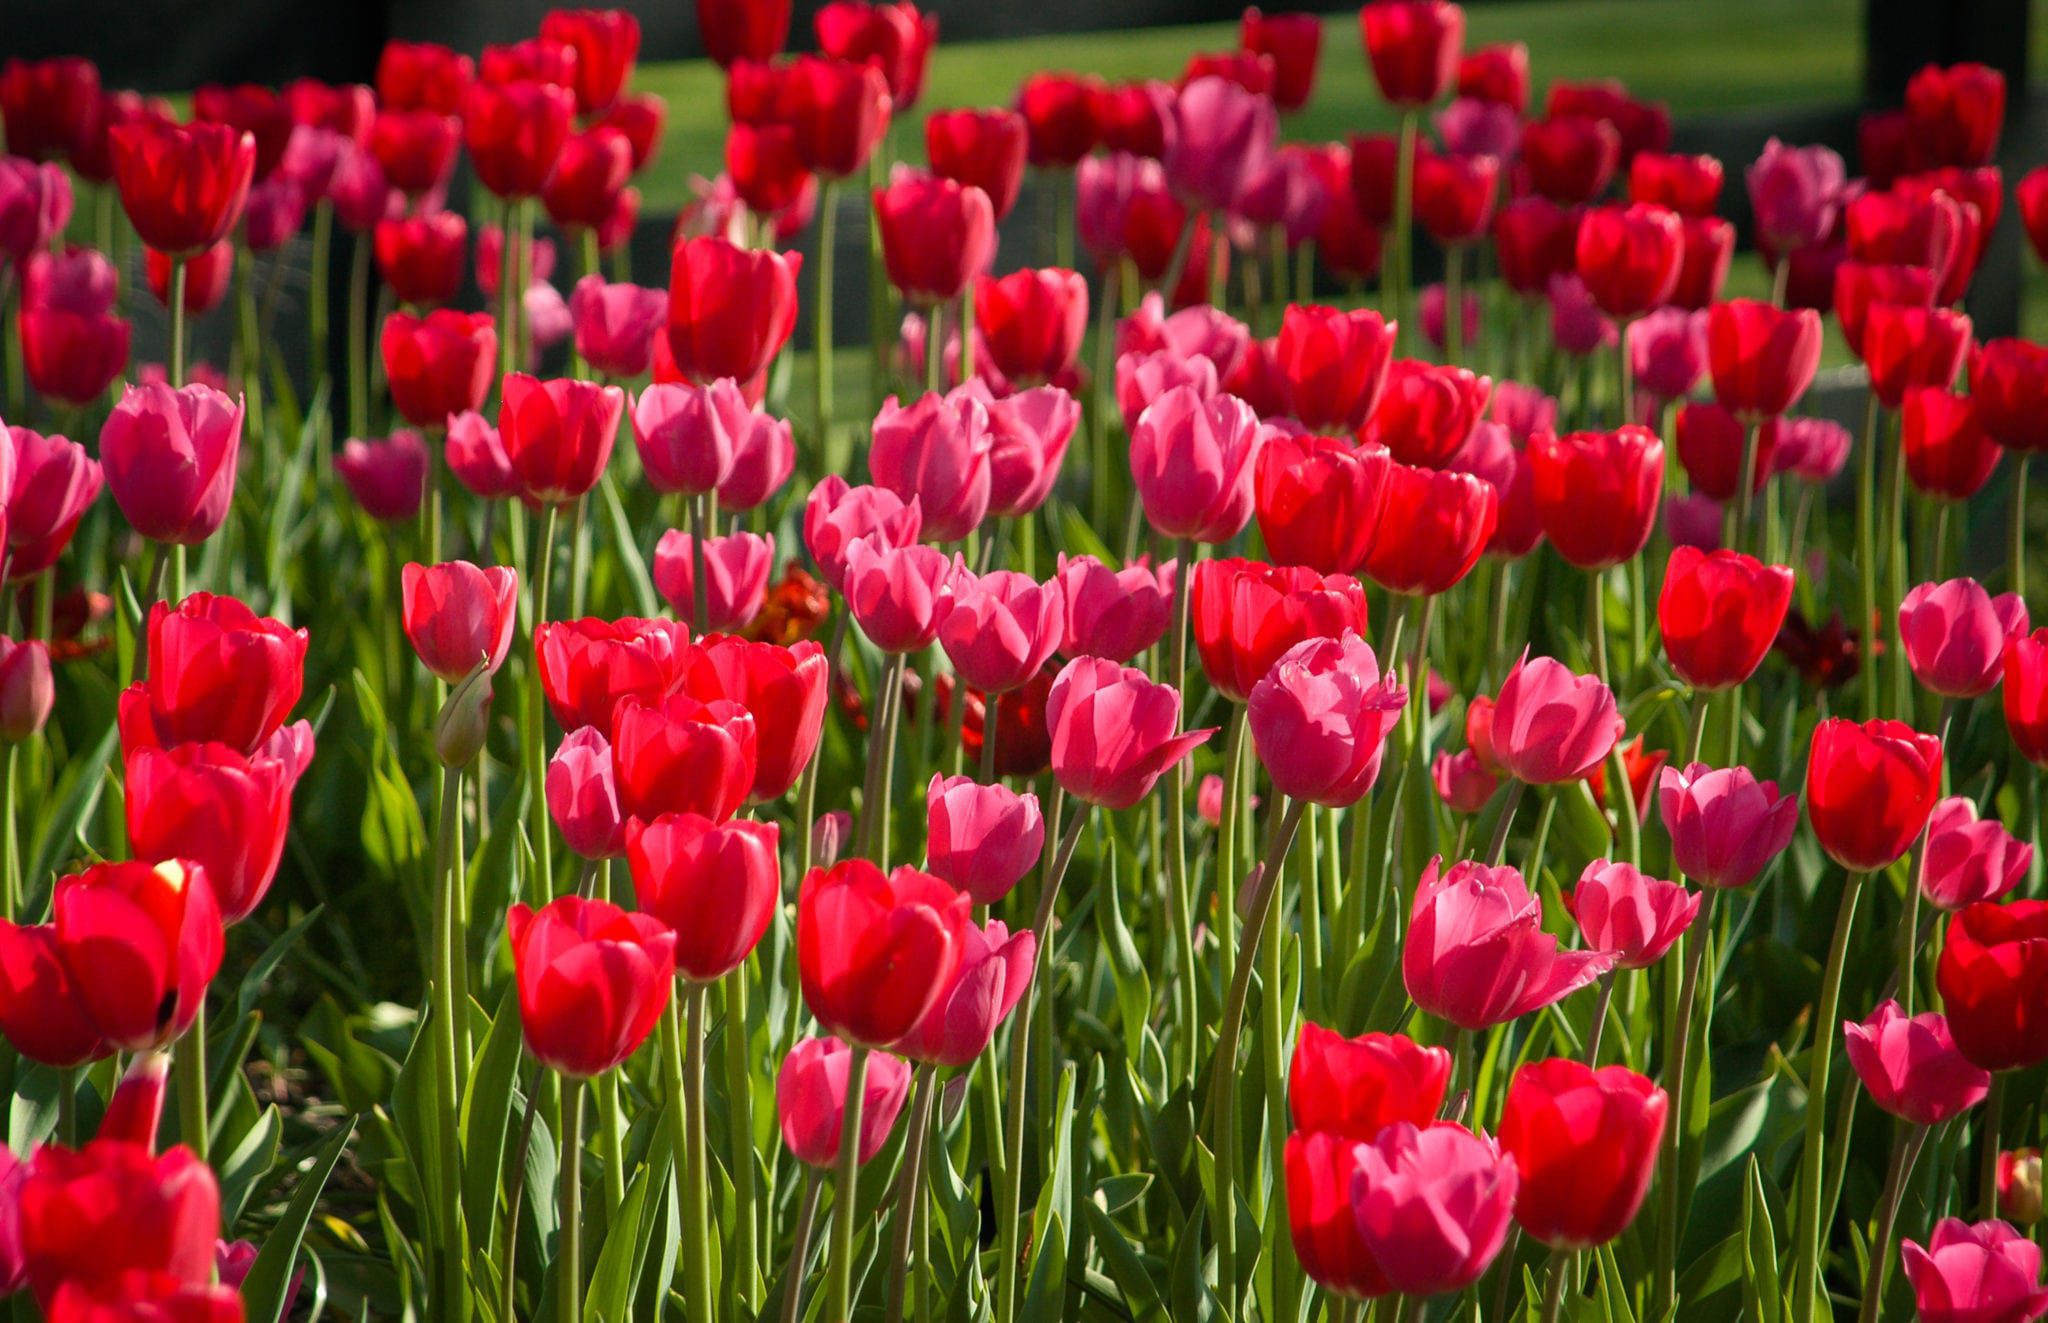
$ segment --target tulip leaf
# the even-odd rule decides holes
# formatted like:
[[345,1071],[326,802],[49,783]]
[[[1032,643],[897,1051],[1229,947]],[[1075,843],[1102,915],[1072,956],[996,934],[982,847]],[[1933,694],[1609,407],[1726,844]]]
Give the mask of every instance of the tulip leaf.
[[[1032,1279],[1034,1293],[1049,1253],[1057,1253],[1056,1279],[1063,1289],[1067,1248],[1064,1229],[1072,1225],[1073,1209],[1072,1152],[1072,1131],[1075,1109],[1076,1067],[1069,1061],[1061,1071],[1054,1113],[1053,1140],[1050,1150],[1051,1168],[1038,1197],[1033,1216],[1032,1241],[1034,1260]],[[1049,1317],[1027,1309],[1028,1317]]]
[[522,1037],[518,1012],[516,986],[508,981],[471,1068],[460,1114],[461,1138],[465,1157],[463,1203],[472,1238],[479,1244],[495,1245],[498,1220],[498,1193],[502,1182],[505,1149],[515,1093],[514,1079],[521,1057]]
[[351,1117],[329,1136],[299,1184],[281,1219],[270,1231],[240,1289],[246,1318],[252,1323],[275,1323],[281,1317],[293,1270],[304,1236],[320,1195],[355,1130],[355,1118]]
[[316,905],[267,946],[261,954],[248,966],[237,987],[236,1000],[236,1018],[246,1018],[253,1010],[266,980],[324,912],[324,906]]
[[330,383],[324,379],[316,389],[299,429],[298,442],[283,474],[276,477],[269,489],[275,495],[269,507],[265,543],[268,592],[267,612],[288,624],[292,622],[289,572],[293,562],[290,536],[298,516],[312,454],[323,427],[330,425],[327,402]]
[[652,1243],[653,1223],[662,1210],[651,1198],[657,1182],[667,1184],[666,1164],[659,1169],[644,1165],[632,1181],[625,1198],[605,1236],[586,1292],[584,1323],[622,1323],[631,1318],[633,1288],[644,1250]]
[[89,848],[82,831],[98,805],[106,772],[119,747],[118,727],[111,722],[95,746],[69,758],[57,781],[56,806],[43,825],[28,871],[22,874],[26,893],[32,903],[23,913],[40,913],[42,903],[34,898],[48,893],[47,882],[61,861],[69,857],[74,844]]
[[256,1124],[250,1127],[233,1150],[220,1158],[218,1164],[222,1226],[232,1229],[238,1221],[256,1182],[269,1172],[278,1155],[282,1130],[282,1117],[276,1106],[265,1107]]
[[1743,1287],[1746,1317],[1762,1323],[1779,1323],[1783,1316],[1783,1296],[1779,1285],[1777,1240],[1759,1162],[1752,1153],[1748,1164],[1743,1226],[1745,1235]]
[[1092,1200],[1083,1202],[1082,1208],[1095,1243],[1101,1248],[1104,1265],[1132,1318],[1140,1323],[1164,1317],[1164,1307],[1139,1247],[1131,1242],[1106,1210]]

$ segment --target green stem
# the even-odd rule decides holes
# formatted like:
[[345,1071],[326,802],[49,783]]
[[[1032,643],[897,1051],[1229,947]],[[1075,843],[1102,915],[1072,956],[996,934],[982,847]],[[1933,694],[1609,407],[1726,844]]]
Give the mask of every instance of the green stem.
[[1601,977],[1601,988],[1591,1026],[1585,1058],[1586,1065],[1597,1067],[1600,1048],[1613,999],[1616,983],[1620,970],[1614,967]]
[[624,1202],[626,1186],[623,1135],[624,1118],[620,1105],[619,1072],[613,1069],[597,1077],[591,1082],[595,1096],[599,1151],[604,1163],[605,1211],[608,1226],[615,1221]]
[[20,748],[19,743],[10,743],[7,752],[5,775],[4,876],[4,892],[0,892],[0,921],[15,922],[21,905],[21,883],[17,818],[19,798],[18,787]]
[[975,353],[974,342],[975,308],[972,284],[962,295],[960,310],[960,334],[961,342],[960,365],[960,380],[962,384],[975,379]]
[[1445,362],[1454,366],[1459,364],[1463,345],[1464,324],[1462,294],[1462,269],[1463,245],[1452,245],[1445,252]]
[[944,389],[944,321],[946,304],[942,301],[931,306],[926,328],[926,351],[924,369],[924,383],[927,393],[941,393]]
[[885,864],[889,842],[889,784],[893,779],[893,755],[901,708],[903,682],[908,663],[908,654],[894,654],[883,674],[882,689],[875,704],[879,718],[877,729],[880,737],[869,745],[865,792],[862,800],[858,852],[880,864]]
[[783,1283],[781,1323],[797,1323],[801,1313],[802,1290],[817,1213],[823,1189],[823,1173],[812,1168],[808,1173]]
[[1983,1128],[1979,1159],[1980,1221],[1998,1217],[1996,1177],[2007,1083],[2009,1072],[1993,1072],[1983,1114]]
[[1903,1194],[1928,1133],[1928,1128],[1899,1121],[1890,1157],[1876,1234],[1870,1245],[1870,1259],[1858,1318],[1860,1323],[1876,1323],[1890,1262],[1892,1235]]
[[1739,551],[1749,544],[1751,513],[1754,496],[1754,483],[1760,439],[1761,421],[1750,421],[1746,427],[1741,467],[1739,471],[1734,519],[1726,545]]
[[2012,591],[2023,598],[2026,590],[2026,568],[2025,561],[2026,539],[2026,502],[2029,464],[2031,456],[2028,452],[2022,451],[2016,454],[2017,463],[2013,476],[2012,508],[2010,534]]
[[830,177],[821,177],[818,200],[819,228],[817,273],[815,298],[814,395],[814,424],[821,454],[830,459],[828,440],[831,425],[833,374],[832,350],[833,274],[838,182]]
[[905,1287],[908,1277],[917,1270],[921,1253],[913,1253],[913,1233],[918,1205],[924,1200],[924,1163],[938,1087],[935,1067],[928,1063],[919,1064],[913,1084],[917,1099],[900,1164],[896,1194],[895,1227],[888,1281],[888,1323],[900,1323],[904,1316]]
[[[544,790],[547,761],[546,708],[537,663],[528,670],[527,718],[529,725],[526,750],[530,839],[536,862],[536,877],[530,891],[539,904],[553,897],[552,834]],[[533,559],[536,570],[529,587],[532,602],[528,657],[532,658],[539,628],[546,622],[559,512],[559,507],[550,503],[538,525],[538,540]]]
[[[691,982],[684,993],[681,1094],[685,1126],[683,1155],[685,1159],[684,1200],[682,1215],[685,1268],[689,1281],[686,1317],[693,1323],[709,1323],[714,1314],[711,1267],[713,1226],[708,1203],[710,1179],[704,1092],[704,1009],[709,986]],[[737,1158],[751,1155],[751,1143],[745,1153],[732,1155]]]
[[1486,856],[1489,865],[1497,866],[1502,859],[1510,827],[1518,807],[1527,789],[1527,783],[1514,778],[1510,783],[1507,797],[1502,806]]
[[1545,1300],[1541,1317],[1543,1323],[1556,1323],[1560,1318],[1568,1271],[1568,1266],[1573,1256],[1568,1252],[1559,1251],[1553,1254],[1548,1277]]
[[[1168,839],[1167,924],[1173,940],[1176,1019],[1174,1038],[1176,1056],[1184,1061],[1183,1081],[1192,1087],[1197,1073],[1196,1038],[1200,1021],[1198,975],[1193,942],[1193,899],[1186,845],[1189,760],[1183,758],[1172,771]],[[1196,543],[1182,538],[1177,549],[1179,563],[1168,681],[1178,694],[1185,694],[1185,687]],[[1219,867],[1228,875],[1228,865],[1219,854]],[[1232,820],[1226,813],[1226,832]],[[1230,749],[1235,750],[1235,728]]]
[[[1908,486],[1903,440],[1893,444],[1893,459],[1889,473],[1887,538],[1883,541],[1887,575],[1886,599],[1893,617],[1906,592],[1907,565],[1906,490]],[[1891,707],[1894,715],[1903,720],[1910,720],[1912,715],[1911,696],[1912,676],[1904,646],[1890,648],[1889,671],[1892,681]]]
[[708,632],[708,586],[705,545],[709,530],[710,518],[708,506],[712,496],[708,493],[693,495],[687,498],[692,546],[692,631],[700,636]]
[[860,1132],[869,1049],[865,1045],[853,1044],[851,1048],[835,1181],[832,1246],[828,1271],[827,1319],[834,1323],[847,1323],[851,1318],[851,1282]]
[[368,347],[368,325],[370,294],[370,241],[367,235],[357,235],[352,245],[348,318],[349,435],[359,437],[368,435],[370,402]]
[[1874,659],[1878,628],[1876,536],[1875,525],[1876,451],[1882,405],[1874,393],[1869,398],[1858,470],[1857,503],[1858,570],[1861,593],[1861,617],[1855,624],[1855,633],[1863,639],[1861,687],[1864,719],[1876,719],[1878,712],[1879,671]]
[[186,315],[185,301],[188,272],[188,259],[174,255],[170,260],[171,267],[169,315],[169,383],[174,389],[184,386],[186,365]]
[[517,1281],[516,1266],[520,1215],[524,1192],[527,1161],[539,1108],[540,1067],[537,1063],[527,1082],[524,1116],[517,1147],[513,1152],[510,1170],[504,1242],[501,1247],[502,1261],[499,1301],[499,1319],[514,1319],[515,1296]]
[[582,1115],[584,1081],[571,1076],[562,1077],[560,1159],[558,1164],[559,1242],[556,1276],[558,1306],[556,1317],[565,1321],[582,1319],[582,1272],[580,1255]]
[[1819,1316],[1821,1213],[1826,1133],[1826,1103],[1834,1043],[1839,1031],[1839,1001],[1849,939],[1853,930],[1857,903],[1867,875],[1851,871],[1845,884],[1815,1017],[1807,1093],[1805,1134],[1798,1189],[1800,1198],[1793,1289],[1796,1323],[1813,1323]]
[[732,1253],[739,1306],[744,1317],[758,1313],[762,1288],[757,1241],[756,1184],[752,1114],[746,975],[744,967],[733,970],[723,981],[725,1001],[724,1057],[731,1168],[734,1189],[735,1223]]
[[1397,153],[1393,222],[1395,227],[1394,244],[1390,269],[1395,278],[1392,292],[1393,316],[1396,326],[1396,350],[1407,337],[1409,298],[1412,279],[1412,242],[1413,178],[1419,126],[1419,114],[1415,109],[1403,110],[1400,126]]
[[308,319],[310,358],[309,389],[326,379],[331,368],[328,356],[329,336],[329,279],[334,209],[331,200],[322,199],[316,206],[312,230],[310,275],[308,291]]
[[[1676,1261],[1682,1218],[1680,1179],[1685,1142],[1689,1045],[1694,1035],[1693,1012],[1711,938],[1718,890],[1705,890],[1700,911],[1685,939],[1691,947],[1679,994],[1669,1048],[1671,1055],[1664,1086],[1671,1101],[1664,1141],[1663,1175],[1660,1183],[1661,1203],[1656,1242],[1655,1315],[1663,1318],[1676,1299]],[[1710,994],[1698,1035],[1707,1042],[1714,1002]]]

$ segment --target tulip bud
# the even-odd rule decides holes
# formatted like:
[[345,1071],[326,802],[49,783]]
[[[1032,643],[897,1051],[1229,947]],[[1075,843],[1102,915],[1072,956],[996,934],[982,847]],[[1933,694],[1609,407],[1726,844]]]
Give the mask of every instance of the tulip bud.
[[2043,1176],[2041,1151],[2037,1148],[2024,1148],[2000,1153],[1997,1172],[1998,1205],[2001,1216],[2019,1225],[2030,1226],[2041,1219],[2043,1208]]
[[492,690],[488,665],[480,662],[450,693],[436,718],[434,729],[434,745],[437,757],[446,768],[467,767],[481,750],[487,737]]
[[0,739],[8,743],[18,743],[40,733],[50,714],[55,700],[48,646],[40,640],[17,642],[0,635]]

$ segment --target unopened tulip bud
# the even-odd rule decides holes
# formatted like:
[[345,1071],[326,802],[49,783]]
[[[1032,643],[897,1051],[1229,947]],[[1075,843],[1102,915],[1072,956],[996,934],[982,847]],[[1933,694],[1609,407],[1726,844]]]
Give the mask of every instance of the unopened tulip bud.
[[38,640],[17,642],[0,635],[0,741],[15,743],[28,739],[41,731],[55,703],[49,652],[46,644]]
[[481,750],[487,737],[492,690],[488,668],[480,664],[451,691],[436,719],[434,730],[435,753],[445,767],[460,768],[469,765]]

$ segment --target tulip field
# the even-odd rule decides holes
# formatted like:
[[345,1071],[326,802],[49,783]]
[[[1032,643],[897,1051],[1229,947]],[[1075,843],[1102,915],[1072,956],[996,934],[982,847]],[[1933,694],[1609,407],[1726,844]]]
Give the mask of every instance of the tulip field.
[[[2028,616],[2048,574],[2030,457],[2048,450],[2048,345],[1979,331],[2001,228],[2048,262],[2048,164],[2024,158],[1997,69],[1930,62],[1840,145],[1773,137],[1747,161],[1674,151],[1670,89],[1605,76],[1563,6],[1369,0],[1352,18],[1246,11],[1238,27],[1101,35],[1116,77],[1028,63],[992,80],[993,43],[948,66],[937,19],[907,1],[831,0],[792,38],[792,0],[696,0],[707,66],[639,69],[640,25],[626,10],[553,10],[523,40],[476,50],[391,40],[362,84],[208,85],[173,104],[116,88],[83,56],[0,64],[0,734],[6,799],[0,858],[0,1314],[69,1322],[1447,1323],[1451,1320],[2023,1323],[2048,1316],[2040,1146],[2048,1131],[2047,636]],[[1851,96],[1857,75],[1814,19],[1744,2],[1762,78],[1811,54],[1810,95]]]

